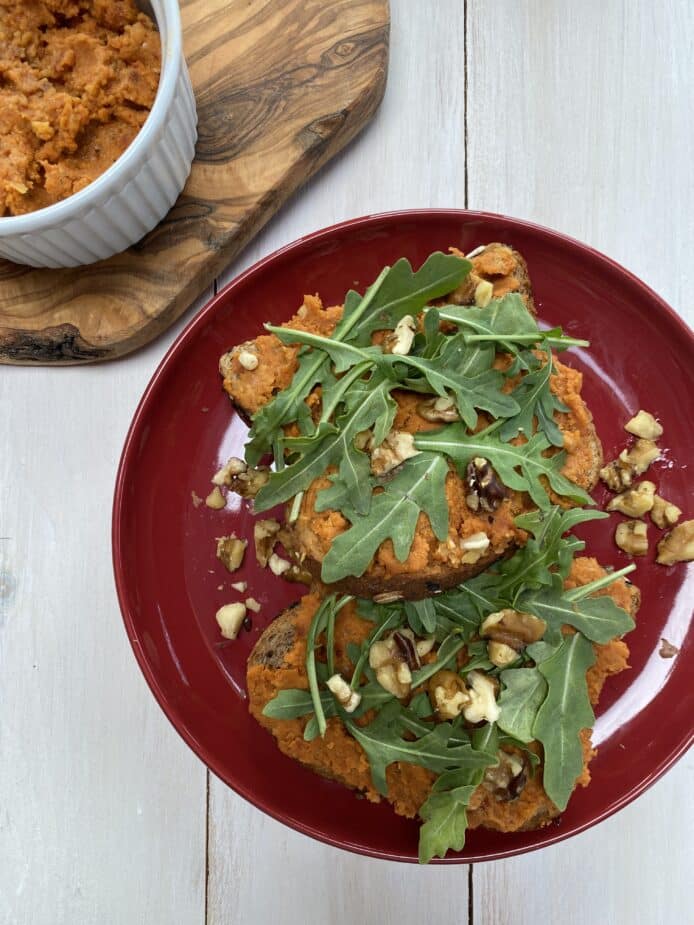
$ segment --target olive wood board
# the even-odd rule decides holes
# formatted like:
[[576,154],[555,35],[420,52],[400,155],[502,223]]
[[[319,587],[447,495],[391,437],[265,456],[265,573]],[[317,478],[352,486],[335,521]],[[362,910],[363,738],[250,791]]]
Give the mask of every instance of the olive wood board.
[[192,171],[183,193],[165,219],[136,245],[110,259],[77,269],[33,269],[0,260],[0,363],[26,365],[77,364],[117,358],[137,349],[166,330],[268,221],[284,202],[363,128],[376,111],[384,93],[388,60],[389,0],[181,0],[184,48],[196,97],[199,135]]

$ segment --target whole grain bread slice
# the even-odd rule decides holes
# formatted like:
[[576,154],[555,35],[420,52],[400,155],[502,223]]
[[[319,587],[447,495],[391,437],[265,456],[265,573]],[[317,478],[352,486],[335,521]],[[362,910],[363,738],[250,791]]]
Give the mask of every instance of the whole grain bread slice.
[[[527,496],[511,491],[494,513],[474,512],[467,504],[468,489],[452,465],[446,484],[449,512],[449,536],[443,544],[434,535],[427,517],[420,514],[412,549],[404,563],[396,559],[390,540],[383,543],[363,575],[344,577],[333,588],[365,598],[387,593],[415,600],[463,582],[525,542],[526,534],[513,523],[516,516],[534,507]],[[249,418],[280,390],[289,385],[296,367],[297,346],[285,346],[273,335],[264,335],[233,348],[219,361],[225,389],[243,417]],[[589,410],[580,397],[581,374],[555,360],[556,375],[552,377],[552,388],[570,409],[556,418],[564,435],[567,457],[563,474],[587,491],[595,486],[602,463],[602,448]],[[320,581],[323,561],[337,535],[350,527],[348,521],[337,511],[316,511],[317,492],[329,485],[327,472],[306,490],[297,517],[286,532],[287,550],[298,568]],[[514,248],[496,242],[472,257],[473,270],[463,284],[441,301],[471,304],[481,279],[492,283],[495,297],[516,291],[524,298],[531,311],[535,311],[526,261]],[[318,297],[307,295],[301,309],[286,325],[328,335],[340,318],[341,306],[324,309]],[[412,393],[393,392],[399,408],[394,427],[411,433],[441,426],[424,419],[418,412],[420,398]],[[469,551],[465,546],[472,536],[485,533],[490,541],[488,549]]]
[[[272,719],[263,715],[264,706],[282,689],[308,689],[305,667],[306,638],[311,619],[320,603],[322,595],[314,590],[277,617],[265,630],[256,644],[248,661],[247,679],[250,712],[276,739],[280,750],[321,776],[334,779],[377,803],[381,798],[372,785],[368,761],[361,747],[337,718],[329,719],[325,737],[304,741],[303,733],[308,717],[286,720]],[[540,771],[529,779],[519,798],[512,802],[500,802],[481,785],[470,803],[469,824],[472,829],[479,826],[505,831],[533,829],[547,824],[560,813],[542,789],[542,775]],[[415,818],[435,779],[434,773],[414,765],[394,763],[387,770],[388,798],[398,814]],[[587,676],[591,703],[597,703],[605,681],[627,667],[628,647],[624,641],[616,639],[605,645],[595,645],[596,661]],[[350,603],[339,613],[335,626],[335,668],[349,678],[351,664],[346,654],[349,642],[361,643],[373,625],[358,617],[354,603]],[[639,589],[622,579],[600,593],[610,595],[617,604],[635,616],[640,602]],[[575,561],[567,586],[585,584],[605,573],[593,559],[583,558]],[[595,753],[591,746],[589,729],[583,733],[584,770],[576,785],[586,786],[590,780],[588,766]]]

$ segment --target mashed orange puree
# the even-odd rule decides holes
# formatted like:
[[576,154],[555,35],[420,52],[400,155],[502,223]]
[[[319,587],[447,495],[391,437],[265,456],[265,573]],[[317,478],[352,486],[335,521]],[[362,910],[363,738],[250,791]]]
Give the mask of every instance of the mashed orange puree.
[[0,0],[0,217],[28,213],[64,199],[90,184],[122,154],[138,133],[153,104],[159,81],[161,56],[159,36],[152,20],[137,9],[133,0]]
[[[337,718],[329,719],[325,737],[306,742],[302,736],[307,717],[291,720],[275,720],[262,716],[263,707],[282,689],[309,689],[305,668],[306,636],[311,620],[320,602],[320,596],[314,592],[306,595],[292,612],[292,623],[295,631],[294,644],[286,654],[281,669],[250,662],[247,677],[251,712],[257,720],[275,736],[280,750],[323,776],[335,779],[361,792],[371,801],[378,802],[382,798],[373,787],[368,760],[361,747]],[[558,810],[546,795],[542,786],[542,773],[540,769],[526,784],[518,799],[511,802],[499,802],[481,785],[470,802],[469,825],[511,831],[545,825],[558,815]],[[418,766],[395,762],[387,768],[388,798],[398,814],[415,818],[435,779],[434,773]],[[627,668],[629,650],[622,640],[616,639],[604,645],[595,645],[596,661],[587,674],[588,691],[592,703],[596,705],[606,678]],[[357,616],[353,604],[348,604],[337,617],[335,629],[335,668],[349,678],[351,667],[346,651],[349,642],[361,642],[368,634],[373,625]],[[566,587],[585,584],[606,573],[593,558],[582,558],[574,562]],[[622,578],[598,594],[609,594],[618,605],[629,611],[634,610],[630,591]],[[590,780],[588,765],[594,753],[590,741],[590,730],[584,730],[582,736],[584,755],[584,771],[576,783],[586,787]],[[541,755],[541,747],[535,742],[533,749]],[[359,723],[364,724],[372,718],[367,714]]]

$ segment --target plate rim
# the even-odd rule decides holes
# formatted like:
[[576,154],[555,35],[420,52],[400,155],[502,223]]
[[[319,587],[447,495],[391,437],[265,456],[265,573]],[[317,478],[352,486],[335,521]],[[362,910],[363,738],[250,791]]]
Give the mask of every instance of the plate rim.
[[[367,214],[333,224],[299,237],[258,260],[232,279],[191,318],[172,342],[157,365],[140,398],[127,431],[117,470],[113,497],[111,530],[112,560],[118,603],[127,637],[144,678],[159,706],[175,730],[207,768],[227,786],[258,809],[291,829],[333,847],[371,858],[404,863],[417,863],[416,857],[349,843],[317,830],[301,820],[284,815],[267,806],[242,784],[228,781],[215,757],[207,752],[170,704],[157,680],[157,673],[140,642],[134,618],[129,606],[125,566],[122,557],[122,512],[126,491],[126,476],[149,403],[160,387],[168,365],[187,341],[202,328],[226,300],[228,293],[262,271],[270,264],[294,251],[345,230],[356,230],[378,224],[438,217],[472,221],[479,219],[501,222],[525,231],[530,230],[586,255],[625,277],[653,301],[657,307],[679,330],[686,343],[684,347],[694,354],[694,333],[685,320],[654,290],[632,272],[604,253],[571,236],[537,223],[493,212],[448,208],[416,208]],[[507,859],[551,846],[588,830],[623,809],[651,787],[684,755],[694,742],[694,728],[641,781],[595,816],[566,830],[546,828],[538,830],[543,836],[538,843],[517,847],[510,846],[482,854],[473,852],[432,859],[433,864],[468,864]]]

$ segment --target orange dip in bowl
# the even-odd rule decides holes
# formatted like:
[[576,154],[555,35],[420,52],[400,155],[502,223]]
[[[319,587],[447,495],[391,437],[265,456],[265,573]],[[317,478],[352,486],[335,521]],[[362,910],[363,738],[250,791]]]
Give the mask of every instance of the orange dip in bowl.
[[129,0],[0,0],[0,216],[20,215],[49,206],[83,189],[110,167],[133,141],[146,119],[156,96],[161,66],[161,46],[155,23]]

